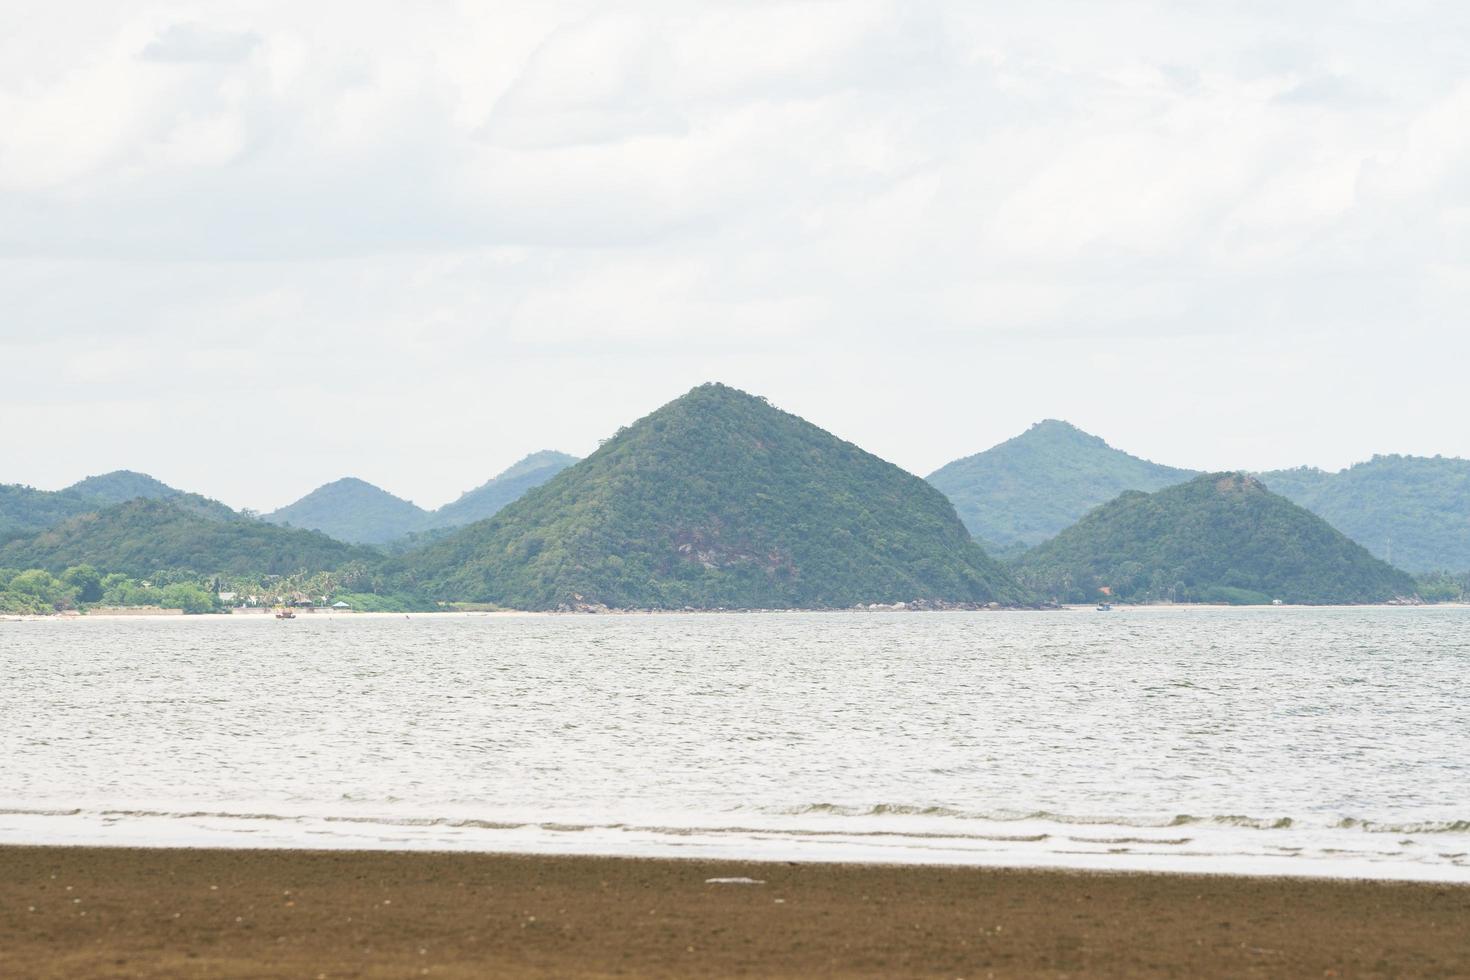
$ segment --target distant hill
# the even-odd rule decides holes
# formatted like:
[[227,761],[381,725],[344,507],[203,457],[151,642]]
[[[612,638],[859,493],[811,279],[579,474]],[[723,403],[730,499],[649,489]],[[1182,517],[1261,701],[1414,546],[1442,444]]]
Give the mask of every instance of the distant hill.
[[548,450],[531,454],[476,489],[468,491],[454,501],[443,506],[429,515],[428,527],[454,527],[464,525],[490,517],[531,489],[544,483],[563,470],[577,462],[577,457],[564,453]]
[[1149,494],[1131,490],[1086,515],[1081,521],[1026,554],[1015,567],[1022,583],[1065,602],[1090,602],[1101,598],[1103,586],[1121,601],[1177,598],[1192,601],[1268,602],[1277,598],[1289,603],[1319,604],[1375,602],[1414,593],[1414,582],[1404,573],[1375,558],[1321,518],[1269,490],[1259,480],[1244,474],[1217,472]]
[[373,561],[378,557],[373,552],[336,541],[317,532],[289,529],[250,519],[217,520],[201,516],[167,501],[139,498],[93,513],[80,515],[30,537],[17,539],[0,546],[0,567],[41,568],[54,572],[85,562],[102,571],[145,576],[162,569],[188,570],[204,574],[286,574],[299,571],[335,569],[352,560]]
[[621,431],[592,454],[494,515],[402,559],[398,572],[434,598],[482,601],[532,610],[584,603],[621,607],[846,607],[858,602],[929,600],[1015,603],[1027,598],[1007,573],[971,541],[946,498],[925,482],[750,394],[707,383]]
[[77,515],[98,510],[105,506],[100,500],[73,491],[45,491],[18,484],[0,485],[0,543],[35,533]]
[[154,499],[165,499],[181,495],[184,491],[171,487],[146,474],[128,470],[119,470],[105,474],[87,477],[68,487],[62,492],[72,492],[94,498],[110,505],[137,498]]
[[212,520],[233,520],[239,516],[230,508],[221,502],[175,489],[145,475],[128,471],[118,471],[107,475],[90,477],[60,491],[45,491],[21,485],[0,485],[0,543],[27,536],[57,525],[70,518],[100,511],[117,503],[137,498],[168,500],[181,509]]
[[1259,474],[1268,487],[1319,515],[1375,555],[1411,572],[1470,570],[1470,459],[1381,455],[1336,473],[1306,467]]
[[1105,441],[1061,420],[1044,420],[1015,437],[988,450],[947,464],[926,479],[949,497],[972,536],[990,550],[1009,551],[1038,544],[1077,521],[1090,510],[1127,490],[1151,491],[1190,479],[1195,473],[1147,461],[1110,447]]
[[435,511],[427,511],[372,484],[350,476],[322,486],[302,498],[262,517],[273,524],[318,530],[343,542],[383,546],[396,550],[444,537],[448,530],[488,517],[532,488],[541,484],[577,460],[567,454],[544,450],[528,456],[488,482]]
[[429,519],[428,512],[367,482],[354,478],[343,478],[320,487],[293,503],[264,516],[263,520],[276,524],[320,531],[341,541],[362,544],[383,544],[424,529]]
[[232,519],[237,516],[233,510],[221,502],[172,487],[146,474],[128,470],[118,470],[106,474],[88,477],[64,489],[61,493],[87,498],[106,506],[136,499],[169,500],[181,503],[183,507],[200,516],[223,520]]

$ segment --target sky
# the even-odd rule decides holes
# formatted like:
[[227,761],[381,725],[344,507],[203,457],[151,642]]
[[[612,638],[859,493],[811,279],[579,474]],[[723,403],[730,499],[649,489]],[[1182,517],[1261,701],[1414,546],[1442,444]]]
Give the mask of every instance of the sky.
[[1377,453],[1470,454],[1470,5],[1426,2],[969,2],[373,3],[53,2],[0,7],[0,480],[56,489],[89,474],[129,467],[237,506],[271,510],[338,476],[355,475],[427,507],[438,506],[539,448],[585,454],[620,427],[706,380],[741,386],[919,475],[1015,435],[1040,418],[1064,418],[1137,455],[1196,469],[1339,468]]

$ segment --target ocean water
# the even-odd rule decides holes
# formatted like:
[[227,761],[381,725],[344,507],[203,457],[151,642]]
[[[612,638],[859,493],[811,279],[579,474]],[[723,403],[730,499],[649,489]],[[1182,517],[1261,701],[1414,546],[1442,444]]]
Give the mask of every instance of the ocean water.
[[83,619],[0,623],[0,842],[465,850],[1204,871],[1470,881],[1470,608],[1182,608],[1063,612],[534,616]]

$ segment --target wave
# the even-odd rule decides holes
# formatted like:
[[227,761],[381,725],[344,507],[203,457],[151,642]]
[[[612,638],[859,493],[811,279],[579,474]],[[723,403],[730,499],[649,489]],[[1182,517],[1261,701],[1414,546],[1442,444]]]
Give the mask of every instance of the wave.
[[[599,830],[674,836],[775,834],[808,837],[891,837],[982,840],[1004,842],[1040,842],[1054,835],[1045,831],[1012,834],[984,833],[961,829],[941,830],[894,827],[890,829],[796,826],[764,826],[693,824],[678,826],[632,822],[568,822],[545,820],[498,820],[457,817],[321,814],[189,810],[53,807],[0,807],[0,816],[69,817],[92,816],[110,820],[124,818],[253,821],[486,830],[534,829],[562,834]],[[817,803],[790,807],[733,808],[737,810],[751,809],[767,816],[822,815],[849,818],[897,816],[946,818],[961,822],[1008,824],[1028,822],[1083,827],[1115,827],[1145,830],[1163,830],[1193,826],[1214,826],[1267,831],[1287,830],[1312,824],[1292,817],[1258,817],[1238,814],[1153,816],[1081,815],[1042,810],[974,811],[939,805],[880,804],[865,806]],[[1405,836],[1470,833],[1470,819],[1391,822],[1347,817],[1317,825],[1323,828]],[[1185,844],[1190,838],[1111,836],[1090,837],[1059,835],[1081,843],[1126,843]]]
[[[1347,818],[1315,822],[1231,815],[1136,819],[1067,815],[1041,811],[978,815],[955,808],[894,805],[847,807],[825,804],[787,810],[818,814],[968,816],[969,820],[732,819],[711,814],[678,814],[672,826],[656,815],[641,821],[574,822],[546,819],[477,819],[471,816],[301,812],[215,809],[0,807],[0,840],[16,843],[122,843],[127,846],[332,847],[402,850],[452,850],[652,856],[740,856],[755,859],[1078,867],[1083,868],[1423,878],[1470,881],[1465,838],[1453,832],[1470,830],[1470,820],[1388,825]],[[1407,828],[1446,836],[1397,841],[1399,850],[1382,849],[1394,841],[1365,832]],[[1198,832],[1168,831],[1184,825],[1200,825]],[[34,822],[3,819],[7,815],[35,817]]]
[[1184,826],[1201,823],[1261,830],[1278,830],[1289,829],[1295,825],[1295,821],[1289,817],[1263,818],[1240,815],[1222,815],[1199,817],[1183,814],[1177,816],[1171,821],[1170,826]]
[[[861,806],[826,803],[814,803],[790,807],[772,807],[756,808],[762,813],[779,816],[824,815],[843,817],[917,816],[1004,823],[1032,821],[1079,826],[1114,826],[1144,829],[1163,829],[1202,825],[1211,825],[1257,830],[1285,830],[1313,823],[1308,819],[1286,816],[1257,816],[1238,814],[1152,816],[1082,815],[1043,810],[969,810],[941,805],[880,804]],[[1470,819],[1456,819],[1390,822],[1351,817],[1344,817],[1326,825],[1334,829],[1357,830],[1372,833],[1415,835],[1446,833],[1470,833]]]
[[1081,815],[1042,810],[1017,810],[973,811],[939,805],[925,806],[898,804],[879,804],[867,806],[854,806],[826,803],[816,803],[784,808],[760,808],[763,813],[794,816],[817,814],[847,817],[902,816],[922,816],[998,822],[1040,821],[1068,825],[1124,826],[1145,829],[1163,829],[1199,824],[1213,824],[1254,829],[1288,829],[1296,825],[1292,817],[1256,817],[1235,814],[1204,816],[1178,814],[1170,817],[1158,816]]
[[939,839],[972,840],[1012,843],[1041,842],[1050,838],[1051,834],[985,834],[896,830],[829,830],[805,828],[700,825],[674,826],[622,822],[600,823],[572,823],[548,821],[496,821],[468,818],[319,815],[190,810],[178,811],[143,809],[104,809],[100,810],[0,808],[0,815],[47,816],[93,816],[105,819],[130,818],[155,819],[206,819],[300,823],[314,822],[386,827],[503,830],[534,829],[557,833],[576,833],[590,831],[611,831],[679,837],[718,835],[758,836],[773,835],[801,837]]
[[1356,829],[1371,833],[1379,833],[1415,835],[1446,833],[1470,833],[1470,820],[1418,821],[1420,822],[1390,823],[1350,818],[1341,819],[1335,826],[1341,829]]
[[1139,844],[1180,846],[1191,842],[1193,838],[1151,838],[1127,836],[1121,837],[1091,837],[1067,836],[1067,840],[1076,843],[1087,843],[1111,845]]
[[456,818],[364,816],[266,813],[207,810],[111,809],[86,810],[78,808],[60,809],[0,808],[0,816],[97,816],[105,819],[126,818],[167,819],[215,819],[302,823],[315,821],[337,823],[410,827],[444,827],[501,830],[514,830],[532,826],[550,830],[587,830],[605,825],[578,825],[520,821],[512,822]]

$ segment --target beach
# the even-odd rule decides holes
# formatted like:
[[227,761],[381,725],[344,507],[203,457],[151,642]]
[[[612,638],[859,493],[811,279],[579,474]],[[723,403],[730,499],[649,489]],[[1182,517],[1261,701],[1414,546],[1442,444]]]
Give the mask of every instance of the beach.
[[1196,976],[1462,976],[1470,974],[1470,886],[1227,876],[1116,874],[1030,870],[422,853],[6,847],[0,850],[0,975],[35,977],[399,977],[826,976],[835,977]]

